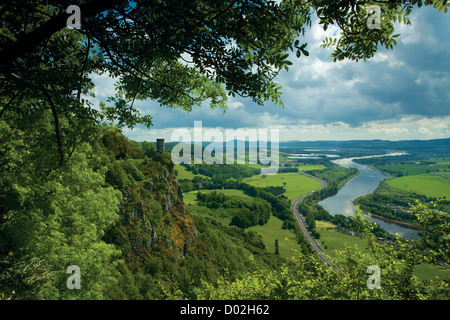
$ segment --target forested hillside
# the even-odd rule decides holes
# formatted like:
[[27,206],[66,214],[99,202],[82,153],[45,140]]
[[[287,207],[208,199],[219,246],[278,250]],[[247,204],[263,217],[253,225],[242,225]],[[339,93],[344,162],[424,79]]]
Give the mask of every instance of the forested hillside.
[[[13,130],[3,136],[4,156],[8,158],[8,166],[3,166],[0,236],[1,260],[0,291],[6,299],[137,299],[196,298],[192,290],[202,285],[202,281],[213,283],[220,277],[227,275],[230,280],[251,271],[253,266],[250,261],[270,270],[276,270],[283,260],[272,253],[267,253],[259,236],[242,229],[254,224],[263,224],[272,214],[272,205],[259,198],[245,202],[198,195],[205,207],[237,207],[232,226],[222,225],[213,219],[189,212],[183,200],[183,192],[176,179],[174,168],[169,153],[157,152],[152,143],[137,143],[126,138],[116,128],[96,127],[93,141],[79,147],[63,165],[53,167],[53,161],[45,163],[50,168],[44,176],[30,164],[53,150],[42,149],[40,157],[26,148],[17,147],[18,143],[27,146],[32,143],[39,145],[47,140],[37,140],[25,130]],[[72,265],[80,267],[82,290],[69,290],[66,281],[70,275],[65,271]],[[18,164],[26,162],[30,165],[27,172]],[[18,142],[20,135],[29,137]]]
[[[202,194],[199,190],[197,197],[203,208],[190,211],[183,201],[183,191],[177,182],[170,154],[156,151],[150,143],[140,144],[127,139],[116,129],[108,127],[96,127],[96,139],[79,147],[61,167],[52,167],[52,161],[43,164],[50,166],[46,175],[40,175],[30,165],[25,172],[19,163],[35,164],[36,156],[25,147],[31,143],[41,144],[29,134],[27,139],[17,140],[28,129],[16,129],[3,136],[5,157],[9,157],[8,166],[2,166],[1,239],[1,262],[0,291],[5,299],[91,299],[266,298],[270,299],[361,298],[414,298],[419,297],[438,298],[446,296],[446,281],[420,282],[411,275],[413,266],[428,259],[438,264],[445,260],[446,251],[427,256],[408,249],[411,244],[403,243],[401,247],[389,248],[373,242],[369,232],[367,238],[373,249],[364,253],[355,248],[349,248],[338,263],[349,273],[342,275],[323,265],[311,252],[300,245],[290,260],[267,251],[259,235],[244,229],[255,224],[264,224],[271,215],[279,215],[284,210],[275,205],[284,202],[272,193],[243,184],[254,197],[252,201],[224,196],[217,192]],[[360,277],[369,263],[381,264],[389,271],[384,279],[383,291],[369,291]],[[70,290],[67,286],[67,267],[77,265],[81,271],[82,289]],[[231,225],[225,225],[214,218],[215,210],[229,210]],[[407,265],[398,265],[394,257],[402,257]],[[427,238],[429,245],[446,239]],[[353,223],[361,227],[366,223],[357,219]],[[419,207],[414,211],[423,212],[431,209]]]
[[[128,140],[115,129],[99,126],[96,141],[79,148],[63,166],[49,170],[45,176],[35,176],[33,172],[24,172],[21,167],[11,167],[13,160],[23,162],[33,161],[30,153],[22,149],[11,155],[9,167],[3,167],[2,189],[1,243],[2,269],[8,271],[1,274],[1,290],[4,294],[13,293],[14,298],[106,298],[106,287],[120,277],[118,270],[130,269],[134,272],[147,268],[150,256],[159,251],[172,264],[179,262],[196,237],[196,229],[183,201],[181,188],[177,183],[169,155],[142,149],[140,144]],[[65,271],[71,265],[77,265],[84,272],[83,281],[84,290],[67,291],[66,283],[67,275]],[[29,273],[22,273],[24,267]],[[33,140],[25,139],[24,144]]]

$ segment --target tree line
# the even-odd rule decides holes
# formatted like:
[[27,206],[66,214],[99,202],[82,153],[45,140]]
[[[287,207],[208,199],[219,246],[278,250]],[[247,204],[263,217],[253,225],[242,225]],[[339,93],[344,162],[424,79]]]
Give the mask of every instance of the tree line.
[[199,205],[214,209],[221,208],[225,208],[232,217],[230,224],[244,229],[256,225],[264,225],[270,218],[272,211],[271,206],[265,201],[259,198],[245,199],[241,197],[233,197],[224,195],[223,193],[214,191],[209,193],[203,193],[199,191],[197,194],[197,198]]

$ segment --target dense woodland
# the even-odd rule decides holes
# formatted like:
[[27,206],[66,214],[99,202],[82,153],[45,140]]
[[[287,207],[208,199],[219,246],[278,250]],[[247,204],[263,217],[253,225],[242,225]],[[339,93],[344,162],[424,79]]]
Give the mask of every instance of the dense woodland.
[[230,225],[233,225],[244,229],[258,224],[263,226],[268,220],[272,213],[272,209],[269,203],[261,199],[255,198],[250,201],[239,198],[228,197],[221,193],[214,192],[206,194],[199,192],[197,194],[197,199],[200,205],[204,205],[208,208],[215,208],[213,209],[221,208],[225,209],[232,217]]
[[[374,253],[365,253],[349,249],[356,267],[349,263],[349,274],[343,276],[322,265],[304,244],[300,245],[293,261],[284,259],[266,249],[259,236],[244,229],[253,224],[264,224],[272,213],[287,222],[285,226],[295,230],[288,202],[280,197],[280,190],[274,189],[274,193],[230,179],[229,187],[243,190],[254,198],[251,202],[221,195],[220,191],[206,194],[198,193],[198,199],[205,210],[223,209],[234,216],[230,226],[224,225],[213,218],[200,212],[189,212],[179,206],[178,200],[168,203],[167,199],[179,193],[170,154],[157,152],[151,146],[130,141],[113,128],[98,127],[98,139],[77,150],[64,166],[64,170],[55,169],[44,177],[35,178],[32,171],[18,175],[11,166],[6,172],[2,190],[8,191],[2,197],[1,249],[2,259],[1,290],[5,298],[26,299],[65,299],[76,298],[129,299],[216,298],[222,297],[231,298],[417,298],[419,293],[423,297],[437,298],[445,296],[445,281],[419,283],[410,273],[407,278],[404,271],[427,258],[439,264],[448,252],[437,251],[435,256],[425,257],[419,252],[407,250],[408,244],[392,249],[373,243]],[[380,251],[392,251],[389,256],[400,255],[409,263],[403,267],[394,267],[395,263],[383,255],[382,263],[391,269],[383,292],[369,291],[355,273],[370,259],[380,259]],[[82,269],[83,290],[68,290],[66,286],[66,268],[74,263]],[[33,153],[17,154],[9,153],[10,164],[20,161],[33,161]],[[351,222],[361,230],[365,223],[356,219]],[[319,219],[320,208],[314,208],[315,219]],[[435,245],[438,240],[434,237],[427,239]],[[259,282],[264,273],[269,281]],[[415,211],[420,212],[431,209],[419,207]],[[347,282],[348,291],[342,292]]]

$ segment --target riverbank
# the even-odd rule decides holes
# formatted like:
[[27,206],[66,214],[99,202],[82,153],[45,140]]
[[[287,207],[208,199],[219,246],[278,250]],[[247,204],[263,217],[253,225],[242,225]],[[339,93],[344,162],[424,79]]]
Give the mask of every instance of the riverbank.
[[[388,223],[392,223],[402,227],[408,228],[408,229],[424,231],[425,229],[417,225],[410,223],[397,220],[374,214],[360,209],[362,212],[376,219],[381,220]],[[374,166],[369,164],[370,165],[365,165],[366,166],[386,176],[388,177],[382,181],[385,181],[394,178],[391,174],[380,169]],[[356,164],[357,163],[361,165],[365,164],[358,163],[356,160]],[[353,201],[352,200],[352,204],[356,206]]]
[[360,209],[363,213],[375,219],[381,220],[388,223],[392,223],[405,228],[416,230],[424,231],[425,229],[417,225],[406,222],[401,221],[388,218],[378,215],[370,213],[366,211]]
[[358,169],[358,172],[348,178],[340,183],[339,182],[338,189],[339,190],[341,190],[343,188],[354,179],[358,177],[360,175],[360,171]]
[[[351,179],[340,189],[336,195],[325,199],[318,203],[332,215],[341,214],[348,216],[357,209],[353,201],[358,198],[365,195],[370,194],[379,186],[380,182],[389,178],[389,176],[380,171],[356,162],[351,159],[339,159],[332,162],[345,167],[354,167],[358,169],[359,174]],[[419,227],[413,224],[379,216],[370,214],[370,220],[377,223],[384,230],[393,235],[402,233],[405,238],[413,240],[417,238],[417,231]]]

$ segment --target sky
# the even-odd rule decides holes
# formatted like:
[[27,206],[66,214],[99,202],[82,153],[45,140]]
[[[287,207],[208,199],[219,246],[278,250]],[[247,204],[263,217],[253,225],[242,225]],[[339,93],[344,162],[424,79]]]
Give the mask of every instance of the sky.
[[[248,98],[229,97],[227,111],[209,109],[208,104],[194,108],[190,114],[180,109],[170,109],[162,107],[156,102],[150,100],[134,102],[140,113],[152,115],[154,125],[149,129],[139,126],[132,130],[123,129],[124,136],[137,141],[154,141],[159,137],[169,142],[175,128],[185,128],[193,133],[194,121],[201,121],[204,130],[211,128],[225,133],[226,129],[251,129],[278,130],[280,141],[353,140],[370,140],[374,139],[391,140],[431,139],[450,138],[450,13],[445,14],[428,7],[423,7],[414,11],[410,17],[412,26],[397,25],[395,33],[400,33],[397,46],[392,51],[381,47],[374,57],[366,62],[342,61],[334,63],[331,57],[332,49],[319,48],[324,38],[337,35],[338,29],[330,27],[326,32],[315,22],[300,41],[308,43],[309,57],[292,58],[293,63],[288,72],[282,71],[276,79],[282,86],[284,108],[268,103],[261,107]],[[105,75],[94,75],[96,100],[104,100],[114,94],[114,80]]]

